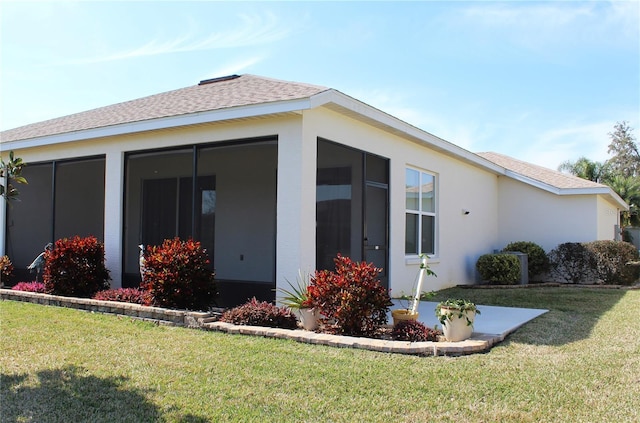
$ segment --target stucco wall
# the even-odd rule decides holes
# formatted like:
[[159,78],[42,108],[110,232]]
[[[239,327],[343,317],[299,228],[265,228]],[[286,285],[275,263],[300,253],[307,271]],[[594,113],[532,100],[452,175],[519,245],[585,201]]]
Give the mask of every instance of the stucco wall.
[[[419,258],[405,256],[405,171],[408,166],[433,173],[437,178],[437,194],[436,253],[429,263],[439,277],[428,279],[423,289],[434,290],[458,284],[476,282],[475,264],[479,256],[505,246],[508,242],[522,240],[537,242],[548,251],[561,242],[612,239],[617,216],[611,203],[592,195],[559,196],[453,158],[415,141],[390,133],[326,108],[321,107],[283,116],[250,119],[228,123],[204,124],[186,128],[151,132],[27,149],[15,152],[28,163],[101,154],[106,154],[105,227],[105,242],[107,262],[116,286],[120,283],[122,249],[124,152],[268,136],[278,136],[277,195],[276,219],[276,284],[283,287],[287,280],[294,280],[299,269],[310,273],[315,268],[315,198],[317,139],[321,138],[384,157],[389,159],[390,230],[389,251],[389,282],[394,295],[410,292],[419,268]],[[237,259],[242,251],[229,249],[229,260]]]
[[[451,158],[413,142],[325,109],[315,109],[304,112],[304,126],[305,130],[332,141],[385,157],[390,159],[390,248],[389,283],[394,295],[410,292],[419,269],[418,257],[406,257],[404,253],[405,243],[405,169],[410,166],[437,174],[438,205],[437,238],[437,254],[429,263],[438,276],[425,281],[424,290],[434,290],[459,284],[472,283],[476,280],[475,262],[480,255],[490,251],[497,246],[497,202],[498,190],[497,177],[492,173]],[[469,209],[470,215],[464,215],[461,209]],[[306,205],[308,214],[314,204]],[[302,248],[313,248],[313,243],[307,244]]]
[[620,213],[619,206],[609,201],[604,196],[597,196],[597,240],[614,240],[616,235],[615,232],[616,225],[619,225],[620,221],[619,217]]
[[537,243],[548,252],[559,244],[566,242],[575,242],[592,241],[598,238],[598,220],[597,197],[593,195],[566,195],[560,196],[506,177],[499,177],[499,184],[500,189],[499,198],[499,221],[498,225],[499,243],[501,248],[514,241],[529,241]]

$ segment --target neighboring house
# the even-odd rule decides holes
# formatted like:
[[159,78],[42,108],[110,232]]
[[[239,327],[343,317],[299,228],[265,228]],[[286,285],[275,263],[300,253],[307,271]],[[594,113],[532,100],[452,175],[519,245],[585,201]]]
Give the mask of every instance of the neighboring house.
[[337,253],[372,262],[383,269],[382,281],[393,290],[392,295],[410,291],[419,268],[418,252],[427,253],[438,277],[427,280],[425,290],[476,282],[475,262],[480,255],[501,248],[510,241],[535,241],[548,250],[563,242],[614,238],[619,212],[627,206],[610,188],[492,153],[476,155],[333,89],[248,75],[203,80],[197,85],[1,132],[1,154],[13,150],[28,163],[23,172],[30,185],[21,186],[21,201],[0,210],[0,253],[8,254],[18,270],[26,267],[47,242],[63,237],[93,234],[104,242],[113,287],[138,285],[138,244],[159,244],[164,238],[193,236],[207,248],[222,286],[240,288],[240,296],[275,297],[273,289],[295,279],[298,272],[330,267]]

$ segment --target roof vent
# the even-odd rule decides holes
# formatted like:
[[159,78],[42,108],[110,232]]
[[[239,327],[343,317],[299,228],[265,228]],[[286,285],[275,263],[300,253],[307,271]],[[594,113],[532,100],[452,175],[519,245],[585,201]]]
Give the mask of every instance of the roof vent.
[[202,80],[201,80],[198,85],[203,85],[220,82],[236,79],[240,77],[240,75],[233,74],[235,75],[231,75],[220,77],[210,79]]

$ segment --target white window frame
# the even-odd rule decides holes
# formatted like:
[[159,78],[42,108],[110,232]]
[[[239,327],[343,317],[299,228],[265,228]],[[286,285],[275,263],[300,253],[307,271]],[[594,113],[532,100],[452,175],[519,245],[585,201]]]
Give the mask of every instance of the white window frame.
[[[432,258],[438,256],[438,231],[439,187],[439,179],[437,173],[411,166],[406,166],[405,171],[405,189],[407,180],[406,177],[407,171],[414,171],[419,173],[419,181],[418,185],[420,189],[418,199],[417,197],[418,210],[406,208],[406,188],[405,191],[405,226],[406,224],[406,216],[409,214],[418,215],[417,236],[417,253],[407,253],[405,250],[405,257],[410,258],[418,258],[422,252],[422,216],[430,216],[434,218],[433,243],[433,252],[423,252]],[[434,204],[433,211],[426,211],[422,210],[423,205],[422,188],[425,184],[423,182],[423,174],[433,178],[433,198]],[[405,244],[406,242],[406,225],[405,227]]]

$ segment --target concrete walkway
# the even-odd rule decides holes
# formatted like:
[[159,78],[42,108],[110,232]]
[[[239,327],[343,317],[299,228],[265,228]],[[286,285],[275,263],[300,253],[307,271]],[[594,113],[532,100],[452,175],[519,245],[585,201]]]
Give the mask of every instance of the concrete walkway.
[[[481,334],[495,335],[501,338],[505,337],[524,324],[549,311],[544,309],[535,309],[508,307],[478,305],[478,310],[482,313],[476,317],[474,324],[474,333]],[[438,321],[435,315],[435,309],[438,302],[429,302],[421,301],[418,310],[419,316],[418,320],[428,326],[432,328],[437,325],[441,330],[442,326]],[[402,308],[399,301],[393,299],[395,305],[391,309]],[[389,314],[389,321],[392,322],[391,317]],[[404,304],[406,307],[406,300]]]

